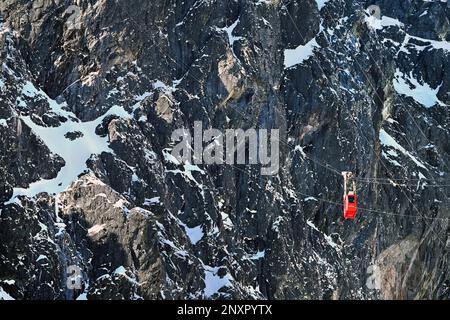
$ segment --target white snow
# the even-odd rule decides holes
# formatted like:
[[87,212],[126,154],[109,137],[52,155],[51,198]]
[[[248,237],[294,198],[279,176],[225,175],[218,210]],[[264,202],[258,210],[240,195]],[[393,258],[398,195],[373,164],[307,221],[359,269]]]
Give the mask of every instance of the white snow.
[[198,172],[202,174],[203,175],[205,175],[205,171],[201,169],[196,165],[193,165],[189,163],[188,163],[184,165],[184,170],[188,172]]
[[151,199],[146,198],[144,202],[144,205],[149,206],[157,204],[161,203],[160,202],[160,197],[155,197],[153,198],[149,198]]
[[[395,141],[395,139],[391,136],[383,129],[380,130],[379,138],[382,145],[393,148],[399,151],[409,157],[417,166],[422,168],[427,169],[425,165],[411,154],[410,152],[405,149],[399,144]],[[393,155],[395,154],[390,154]]]
[[324,237],[328,245],[339,251],[340,250],[340,246],[332,240],[331,236],[328,235],[322,232],[316,227],[312,221],[308,220],[307,221],[307,225],[314,229],[316,231],[322,234]]
[[0,287],[0,300],[16,300],[6,292],[5,292],[1,286]]
[[419,18],[428,14],[428,9],[426,9],[420,16],[419,14]]
[[239,17],[235,22],[228,27],[223,28],[218,30],[223,30],[227,33],[230,47],[233,48],[234,42],[242,39],[242,37],[236,36],[233,35],[233,33],[240,21]]
[[[418,102],[427,108],[429,108],[437,104],[444,105],[437,97],[437,93],[439,92],[441,85],[434,89],[433,89],[426,83],[420,84],[417,79],[412,76],[412,71],[409,76],[401,72],[397,68],[393,82],[394,87],[397,93],[405,95],[411,97]],[[414,87],[412,88],[410,87],[410,83]]]
[[202,225],[192,228],[190,228],[185,225],[183,225],[187,234],[192,244],[195,245],[202,239],[204,235]]
[[88,236],[92,237],[93,236],[97,234],[101,231],[105,229],[106,224],[98,225],[98,224],[88,229]]
[[35,88],[33,84],[29,81],[27,81],[23,87],[22,90],[22,94],[28,97],[33,98],[43,93],[42,91]]
[[156,80],[153,84],[153,88],[156,89],[160,89],[167,90],[168,88],[168,86],[161,81],[160,80]]
[[222,211],[220,212],[224,228],[230,230],[234,227],[234,225],[228,214]]
[[219,268],[215,268],[208,266],[204,266],[205,270],[205,280],[204,278],[205,285],[204,294],[206,298],[210,298],[215,294],[219,292],[220,289],[230,286],[233,279],[232,276],[227,273],[223,278],[218,275]]
[[39,256],[36,260],[36,262],[38,262],[42,260],[48,260],[48,257],[45,255],[39,255]]
[[76,300],[79,301],[84,301],[88,300],[87,297],[87,293],[85,292],[83,293],[82,294],[78,296]]
[[247,258],[250,260],[256,260],[263,259],[265,256],[265,250],[261,251],[259,251],[255,254],[250,256],[250,257]]
[[302,146],[298,145],[296,147],[295,145],[294,151],[297,152],[297,151],[301,153],[300,154],[302,155],[302,157],[306,158],[306,153],[304,151]]
[[[186,234],[190,240],[193,245],[197,244],[204,236],[203,228],[202,225],[190,228],[182,221],[177,217],[172,214],[171,214],[173,218],[177,221],[177,223],[185,229]],[[160,225],[161,230],[164,230],[164,226]],[[180,210],[177,215],[181,214]]]
[[119,199],[114,205],[114,208],[122,209],[126,208],[126,205],[130,203],[129,202],[123,199]]
[[233,54],[236,59],[237,60],[238,60],[233,47],[235,42],[240,40],[244,37],[236,36],[233,34],[235,29],[239,23],[240,21],[239,17],[234,23],[227,27],[221,28],[216,28],[217,31],[221,32],[225,32],[227,33],[229,45]]
[[271,0],[258,0],[256,3],[257,6],[260,5],[266,4],[270,4],[271,2]]
[[116,88],[113,89],[108,92],[107,99],[108,99],[114,96],[115,95],[119,94],[121,92]]
[[315,38],[314,38],[304,45],[300,45],[294,49],[284,49],[284,65],[285,69],[290,68],[298,64],[302,63],[306,60],[313,55],[315,48],[319,47],[319,46]]
[[0,119],[0,126],[8,127],[7,126],[7,120],[5,119]]
[[382,283],[382,274],[379,270],[378,266],[375,263],[374,265],[370,265],[367,269],[367,275],[366,284],[367,288],[373,290],[378,289],[378,291],[381,287]]
[[198,172],[203,175],[205,175],[205,172],[196,165],[193,165],[188,163],[183,165],[184,169],[183,171],[178,169],[174,170],[166,170],[167,173],[179,174],[183,176],[184,178],[189,180],[193,182],[199,189],[203,190],[203,185],[198,182],[194,177],[192,173],[193,172]]
[[394,165],[400,167],[402,167],[399,162],[392,158],[398,157],[398,153],[394,150],[391,149],[387,151],[382,151],[382,156],[392,163]]
[[140,285],[142,285],[136,281],[137,280],[133,278],[129,276],[128,276],[126,268],[123,266],[119,266],[114,272],[114,274],[119,275],[124,277],[129,281],[135,284]]
[[[450,42],[442,40],[443,41],[434,40],[413,36],[406,34],[399,52],[405,52],[406,54],[410,54],[410,50],[413,49],[417,51],[422,51],[426,49],[429,50],[439,50],[441,49],[446,51],[450,51]],[[411,38],[412,39],[422,42],[423,44],[420,45],[415,43],[410,43]]]
[[265,19],[265,18],[261,18],[261,19],[263,22],[265,26],[270,27],[271,27],[271,24],[269,23],[270,22]]
[[428,2],[437,2],[448,3],[449,0],[423,0],[421,1]]
[[450,51],[450,42],[446,41],[442,41],[434,40],[412,36],[409,35],[409,38],[418,40],[422,42],[428,42],[431,47],[437,50],[442,49],[448,51]]
[[121,275],[125,275],[126,277],[126,270],[124,266],[121,266],[117,268],[114,272],[116,274]]

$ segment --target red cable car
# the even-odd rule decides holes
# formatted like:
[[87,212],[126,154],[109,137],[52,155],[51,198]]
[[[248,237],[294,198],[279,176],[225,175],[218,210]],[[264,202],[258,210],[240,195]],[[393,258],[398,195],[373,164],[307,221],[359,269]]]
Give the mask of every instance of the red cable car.
[[[353,179],[353,174],[350,172],[343,172],[344,180],[344,194],[343,198],[344,206],[344,218],[347,219],[354,220],[357,214],[358,210],[358,201],[356,193],[356,183]],[[348,185],[351,181],[352,190],[348,192]]]
[[357,201],[357,195],[353,192],[349,192],[348,194],[344,196],[344,218],[354,220],[356,216],[358,210]]

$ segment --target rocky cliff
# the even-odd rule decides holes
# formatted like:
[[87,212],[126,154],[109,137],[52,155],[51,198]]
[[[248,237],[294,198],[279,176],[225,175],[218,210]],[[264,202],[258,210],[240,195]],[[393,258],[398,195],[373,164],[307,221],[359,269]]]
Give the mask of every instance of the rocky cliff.
[[[450,295],[449,245],[450,137],[450,7],[448,1],[396,0],[365,1],[359,0],[124,0],[1,0],[0,5],[0,66],[0,299],[448,299]],[[172,132],[179,128],[193,128],[194,121],[202,121],[204,128],[280,129],[280,171],[275,176],[263,176],[256,165],[182,165],[170,157]],[[350,170],[358,177],[359,214],[355,222],[342,219],[342,171]],[[68,284],[74,267],[82,285],[74,290]],[[377,5],[382,13],[373,12],[369,5]]]

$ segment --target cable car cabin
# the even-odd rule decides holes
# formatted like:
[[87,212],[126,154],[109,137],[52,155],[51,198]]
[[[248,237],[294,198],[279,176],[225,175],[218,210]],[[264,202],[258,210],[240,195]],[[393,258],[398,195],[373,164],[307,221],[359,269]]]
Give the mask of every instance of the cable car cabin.
[[356,216],[358,210],[357,203],[357,195],[352,192],[349,192],[348,194],[344,196],[344,218],[354,220]]

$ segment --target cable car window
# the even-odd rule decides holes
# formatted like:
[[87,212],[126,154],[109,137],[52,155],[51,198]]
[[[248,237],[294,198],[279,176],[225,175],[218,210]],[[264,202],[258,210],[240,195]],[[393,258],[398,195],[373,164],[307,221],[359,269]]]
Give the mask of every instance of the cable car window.
[[349,196],[348,199],[349,203],[355,203],[355,197],[353,196]]

